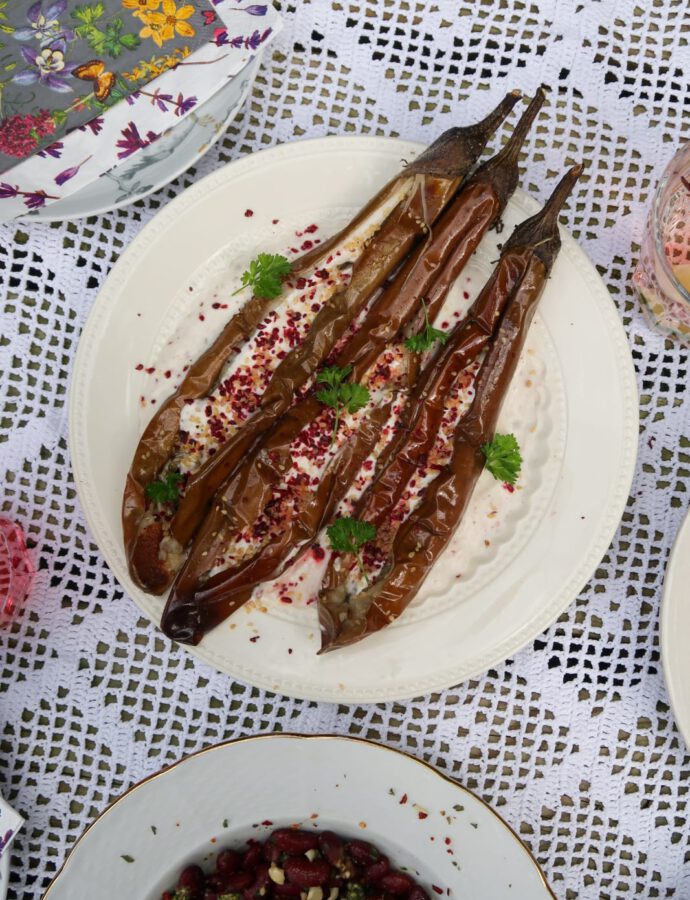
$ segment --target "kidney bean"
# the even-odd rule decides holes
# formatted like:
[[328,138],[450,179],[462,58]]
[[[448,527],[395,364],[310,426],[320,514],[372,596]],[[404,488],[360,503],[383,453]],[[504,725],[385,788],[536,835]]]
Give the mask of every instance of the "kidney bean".
[[380,879],[379,886],[389,893],[396,895],[403,895],[408,893],[416,884],[411,877],[405,873],[399,872],[389,872]]
[[263,845],[262,850],[263,858],[266,862],[279,864],[282,856],[284,852],[275,843],[268,839]]
[[323,831],[318,836],[318,848],[323,856],[331,865],[339,867],[343,861],[344,857],[344,841],[332,831]]
[[204,887],[204,874],[201,868],[197,865],[190,865],[181,871],[178,881],[178,888],[187,888],[191,893],[201,892]]
[[303,857],[288,857],[285,861],[283,866],[288,881],[301,887],[322,886],[326,884],[331,872],[331,865],[325,860],[318,860],[310,861]]
[[251,900],[256,897],[260,897],[268,893],[268,887],[272,884],[268,872],[269,866],[264,863],[260,863],[257,867],[255,873],[255,878],[253,884],[244,891],[244,896],[247,900]]
[[228,874],[235,871],[240,867],[241,859],[241,855],[237,851],[227,848],[225,848],[218,853],[216,860],[216,871],[222,874]]
[[246,870],[242,870],[228,875],[224,877],[223,892],[241,891],[250,887],[254,881],[254,877],[253,873]]
[[242,868],[248,870],[254,869],[261,860],[263,853],[261,844],[255,841],[249,842],[249,847],[246,851],[242,860]]
[[390,871],[390,865],[387,857],[382,855],[378,860],[367,867],[364,872],[363,877],[364,882],[368,884],[377,884],[381,879],[385,875]]
[[217,873],[206,876],[205,882],[205,887],[209,890],[219,893],[222,893],[224,882],[224,876],[218,873]]
[[276,830],[271,834],[271,839],[281,850],[291,854],[297,855],[305,853],[309,850],[318,848],[319,841],[317,833],[294,829],[285,828]]
[[414,885],[408,893],[406,900],[430,900],[429,895],[422,887],[418,885]]
[[273,892],[276,896],[283,897],[299,897],[302,890],[299,885],[286,882],[282,885],[273,883],[272,888]]
[[365,866],[377,861],[380,855],[379,851],[371,843],[361,840],[355,839],[347,842],[346,847],[347,852],[358,865]]

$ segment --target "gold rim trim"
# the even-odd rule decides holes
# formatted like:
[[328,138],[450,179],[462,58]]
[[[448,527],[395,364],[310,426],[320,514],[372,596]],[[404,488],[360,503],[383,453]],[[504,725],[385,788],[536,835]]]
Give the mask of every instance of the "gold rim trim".
[[471,796],[504,826],[522,848],[536,870],[545,889],[553,900],[559,900],[547,881],[545,873],[531,851],[519,836],[513,827],[507,822],[485,801],[477,794],[424,760],[420,760],[402,751],[367,739],[350,736],[323,733],[313,734],[301,734],[293,732],[274,733],[241,737],[218,743],[194,752],[184,757],[165,768],[147,776],[131,786],[105,808],[83,832],[69,851],[43,896],[43,900],[49,897],[58,880],[62,875],[69,860],[87,834],[116,806],[137,790],[152,781],[166,775],[179,766],[191,759],[235,744],[284,738],[315,741],[320,740],[343,741],[366,745],[398,755],[409,761],[425,768],[447,783]]

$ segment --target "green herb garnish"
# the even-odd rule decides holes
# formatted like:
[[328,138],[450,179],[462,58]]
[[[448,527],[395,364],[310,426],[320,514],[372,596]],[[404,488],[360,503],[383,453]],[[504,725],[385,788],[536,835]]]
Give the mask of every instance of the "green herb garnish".
[[178,498],[179,494],[179,490],[178,486],[182,479],[182,475],[176,472],[171,472],[166,476],[145,486],[145,492],[147,497],[157,503],[175,502]]
[[426,304],[422,300],[422,305],[424,312],[425,322],[424,326],[420,332],[406,339],[404,343],[406,348],[413,352],[420,353],[427,351],[437,340],[443,344],[448,340],[449,334],[446,332],[435,328],[430,324]]
[[482,445],[481,449],[485,457],[485,465],[487,469],[497,480],[514,485],[520,473],[522,463],[522,459],[518,442],[513,434],[495,434],[492,440]]
[[329,386],[317,392],[316,396],[319,401],[335,410],[335,419],[331,443],[335,441],[338,429],[340,416],[343,410],[349,413],[354,413],[365,406],[370,399],[370,391],[362,385],[344,381],[352,373],[352,365],[343,368],[332,366],[321,371],[316,378],[317,382]]
[[285,257],[279,254],[260,253],[257,258],[251,261],[248,268],[241,276],[242,286],[233,295],[239,293],[246,287],[251,287],[255,296],[266,299],[274,299],[282,293],[282,279],[292,272],[292,265]]
[[335,551],[353,553],[358,566],[368,585],[369,580],[365,571],[359,551],[362,546],[376,537],[377,529],[373,524],[348,517],[342,517],[337,519],[326,529],[331,548]]

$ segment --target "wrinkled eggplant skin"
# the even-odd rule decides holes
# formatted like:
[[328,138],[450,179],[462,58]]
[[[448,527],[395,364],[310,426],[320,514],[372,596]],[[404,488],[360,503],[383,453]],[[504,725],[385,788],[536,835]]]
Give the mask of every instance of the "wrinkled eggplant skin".
[[[302,429],[320,413],[322,406],[312,394],[288,411],[273,428],[262,448],[253,451],[220,491],[193,543],[192,549],[175,582],[163,618],[162,628],[167,632],[174,620],[179,635],[181,618],[179,606],[191,611],[194,593],[200,608],[193,619],[212,627],[223,606],[222,591],[226,591],[226,617],[237,608],[238,590],[242,582],[253,585],[257,583],[253,573],[259,570],[260,562],[224,572],[214,578],[214,584],[203,584],[207,558],[213,558],[228,536],[254,523],[270,499],[274,484],[290,466],[289,447]],[[430,244],[421,248],[375,302],[363,326],[334,361],[339,366],[353,365],[352,380],[359,381],[388,344],[419,309],[420,298],[429,295],[432,314],[441,306],[450,287],[478,245],[483,235],[500,214],[502,208],[490,184],[474,180],[459,194],[440,219]],[[284,545],[261,551],[260,556],[273,560],[279,552],[285,555],[292,547],[287,531]],[[333,489],[330,496],[340,501],[347,491],[348,484],[341,480],[339,490]],[[203,610],[206,606],[213,607],[213,616]],[[295,547],[307,542],[295,537]],[[308,539],[316,537],[317,528]]]
[[[209,512],[195,540],[187,560],[174,585],[162,622],[166,631],[173,620],[179,628],[181,606],[196,620],[195,634],[217,624],[219,612],[229,616],[250,595],[247,590],[257,584],[257,573],[264,572],[264,578],[278,577],[293,552],[307,543],[307,534],[287,527],[280,543],[262,548],[251,561],[205,580],[206,559],[215,557],[227,536],[253,524],[269,501],[274,484],[290,466],[289,445],[321,409],[313,394],[287,412],[269,432],[264,442],[254,446],[215,498],[216,508]],[[425,297],[431,318],[437,314],[451,286],[488,228],[497,221],[517,183],[519,151],[545,97],[541,90],[525,111],[506,146],[474,175],[442,215],[434,228],[433,239],[412,257],[368,312],[365,323],[334,363],[340,366],[353,365],[353,380],[359,381],[383,350],[419,310],[421,297]],[[500,308],[488,301],[486,317],[474,316],[465,342],[467,359],[461,368],[482,349],[495,325]],[[349,486],[341,482],[338,502]],[[199,609],[192,614],[195,592]],[[409,370],[417,366],[414,358]]]
[[374,482],[358,502],[353,517],[375,524],[378,528],[388,519],[412,477],[434,446],[442,422],[447,398],[461,373],[487,346],[507,301],[521,280],[532,251],[523,247],[503,256],[489,281],[473,305],[467,318],[454,327],[446,344],[439,349],[417,383],[400,417],[396,435],[379,459]]
[[559,249],[558,213],[582,172],[582,166],[575,166],[565,175],[542,211],[519,226],[504,247],[503,255],[508,256],[523,248],[531,249],[524,273],[508,304],[496,336],[483,363],[475,383],[475,396],[468,412],[459,423],[454,436],[451,460],[426,490],[421,503],[401,526],[396,534],[384,568],[376,582],[355,597],[347,597],[344,588],[333,575],[319,599],[319,612],[322,635],[322,652],[348,645],[380,630],[398,617],[415,597],[435,562],[446,547],[463,515],[484,465],[481,447],[494,433],[501,406],[515,371],[531,320]]
[[234,435],[190,479],[171,526],[173,535],[184,547],[193,536],[205,514],[215,493],[257,441],[289,407],[296,392],[308,381],[345,333],[353,320],[407,254],[418,237],[426,233],[450,199],[457,185],[457,179],[450,180],[415,175],[416,183],[408,200],[393,211],[353,267],[351,280],[346,288],[336,294],[317,314],[304,342],[288,354],[277,367],[262,397],[260,407]]
[[[200,583],[197,579],[185,581],[186,571],[182,571],[167,602],[162,621],[164,633],[184,642],[182,635],[192,635],[191,643],[197,643],[202,636],[223,621],[248,601],[257,585],[276,578],[308,548],[324,523],[330,520],[340,499],[344,496],[364,461],[374,449],[390,413],[390,405],[386,404],[372,411],[355,435],[341,449],[324,474],[315,492],[307,491],[298,513],[285,524],[279,536],[268,543],[260,552],[233,570],[224,571]],[[206,546],[213,552],[214,542],[205,522],[203,527]]]
[[[336,247],[355,224],[359,224],[405,180],[413,183],[411,197],[391,214],[378,235],[367,248],[368,258],[355,268],[359,293],[368,298],[409,251],[411,245],[437,217],[480,154],[489,138],[519,98],[519,92],[508,95],[483,122],[437,141],[399,176],[384,187],[345,229],[303,257],[296,265],[295,272],[307,271]],[[174,452],[178,441],[180,414],[186,400],[205,396],[212,388],[233,350],[250,336],[270,307],[269,303],[254,296],[228,324],[219,337],[191,368],[179,388],[163,405],[152,419],[137,447],[125,487],[123,502],[123,530],[130,571],[137,584],[154,593],[164,592],[174,574],[156,552],[165,531],[166,523],[151,522],[147,514],[146,485],[157,478]],[[208,500],[226,475],[222,470],[217,473],[212,465],[209,476],[192,477],[172,524],[172,534],[185,544],[198,525],[208,507]],[[266,397],[266,419],[258,418],[256,431],[239,440],[233,464],[256,443],[257,438],[290,403],[295,387],[289,376],[296,374],[284,368],[270,384]],[[315,329],[293,364],[303,370],[297,374],[297,386],[305,382],[345,330],[332,323],[331,327]],[[335,311],[333,322],[338,320],[338,302],[326,305]],[[348,326],[354,314],[344,303]]]
[[484,465],[481,447],[486,435],[493,433],[503,397],[513,375],[536,303],[546,279],[544,263],[531,253],[527,269],[501,323],[497,336],[477,377],[475,400],[456,432],[452,459],[427,490],[421,504],[398,530],[384,571],[375,584],[362,594],[359,605],[366,610],[366,615],[352,616],[338,629],[336,609],[328,609],[328,600],[321,601],[319,611],[322,630],[322,650],[330,650],[350,644],[386,626],[401,614],[419,590],[435,561],[447,545],[462,517]]

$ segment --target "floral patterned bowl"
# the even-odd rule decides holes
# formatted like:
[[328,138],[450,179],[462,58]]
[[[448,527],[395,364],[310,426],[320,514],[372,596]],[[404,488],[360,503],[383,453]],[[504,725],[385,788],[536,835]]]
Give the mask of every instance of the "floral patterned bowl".
[[159,189],[176,178],[206,153],[219,139],[243,106],[250,91],[261,62],[261,50],[241,71],[225,82],[215,94],[162,135],[156,142],[127,158],[120,164],[69,197],[33,211],[22,217],[27,220],[55,221],[97,215],[132,203]]

